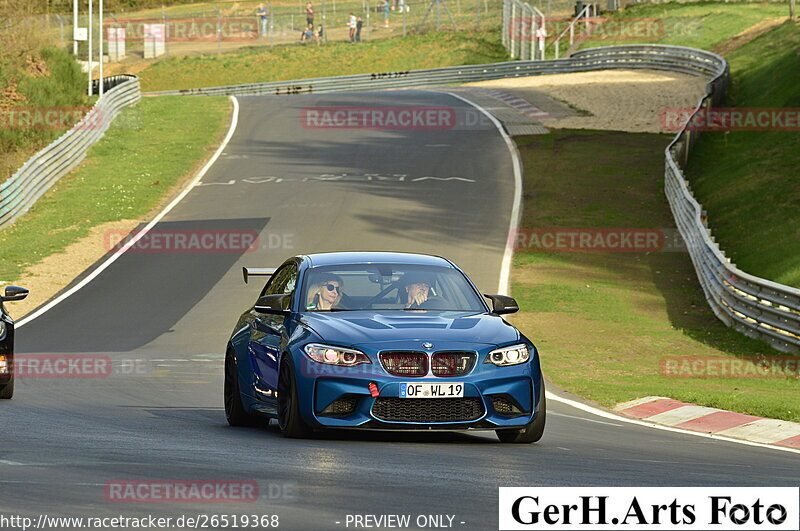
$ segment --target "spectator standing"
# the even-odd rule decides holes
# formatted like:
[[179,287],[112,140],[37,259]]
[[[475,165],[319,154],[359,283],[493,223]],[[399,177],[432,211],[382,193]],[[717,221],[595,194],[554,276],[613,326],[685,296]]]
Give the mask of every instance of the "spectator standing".
[[306,16],[307,24],[313,24],[314,22],[314,10],[313,6],[311,2],[308,2],[305,11]]
[[268,11],[262,2],[258,7],[256,14],[257,14],[259,21],[259,27],[260,35],[263,37],[267,35],[268,21]]
[[384,24],[384,28],[389,28],[390,1],[388,0],[382,0],[380,4],[383,11]]
[[363,25],[363,20],[361,16],[358,16],[357,19],[356,24],[356,28],[355,41],[357,42],[361,42],[361,33]]
[[349,30],[349,36],[350,42],[355,42],[355,36],[356,32],[357,22],[356,16],[353,13],[349,13],[347,25]]

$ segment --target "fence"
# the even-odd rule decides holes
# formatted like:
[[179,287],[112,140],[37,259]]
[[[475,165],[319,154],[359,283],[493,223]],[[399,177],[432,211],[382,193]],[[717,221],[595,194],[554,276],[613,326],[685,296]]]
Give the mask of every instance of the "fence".
[[545,47],[545,32],[546,22],[544,14],[538,9],[525,2],[517,0],[505,0],[503,4],[502,42],[512,58],[518,58],[524,60],[539,60],[544,59]]
[[[110,62],[122,59],[113,49],[117,42],[124,42],[125,54],[142,59],[145,55],[144,25],[164,25],[165,42],[164,56],[175,56],[228,52],[242,47],[294,43],[300,42],[302,33],[307,27],[305,8],[306,1],[294,4],[265,2],[269,14],[266,28],[262,27],[255,5],[232,3],[225,7],[200,9],[191,5],[142,12],[105,11],[104,37]],[[362,18],[361,40],[372,40],[396,37],[417,32],[459,30],[496,29],[501,22],[503,0],[388,0],[386,6],[377,0],[314,0],[314,26],[324,28],[322,42],[349,40],[348,18],[350,13]],[[72,49],[73,19],[71,12],[58,15],[45,15],[25,17],[14,21],[48,34],[63,47]],[[88,50],[86,41],[77,45],[79,58],[85,60]],[[83,7],[78,20],[78,27],[88,27],[88,17]],[[100,19],[95,15],[93,22],[93,34],[96,43],[100,30]]]
[[[60,137],[34,155],[8,180],[0,185],[0,229],[7,227],[23,214],[51,187],[84,159],[89,147],[101,138],[113,120],[124,107],[136,103],[140,98],[139,80],[134,76],[113,76],[104,80],[104,94],[82,120]],[[96,94],[99,88],[98,80],[92,84]]]

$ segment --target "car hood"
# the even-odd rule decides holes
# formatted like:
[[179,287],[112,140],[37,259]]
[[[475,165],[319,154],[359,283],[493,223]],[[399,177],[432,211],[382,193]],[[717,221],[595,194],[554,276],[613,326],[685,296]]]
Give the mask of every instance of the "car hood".
[[447,312],[431,311],[422,314],[414,312],[392,311],[345,311],[347,312],[304,313],[299,321],[317,333],[323,341],[343,346],[354,346],[381,343],[393,343],[397,346],[384,345],[388,348],[401,348],[402,344],[426,342],[434,343],[437,348],[453,348],[455,344],[494,345],[512,343],[520,339],[520,334],[515,328],[496,315],[484,313]]

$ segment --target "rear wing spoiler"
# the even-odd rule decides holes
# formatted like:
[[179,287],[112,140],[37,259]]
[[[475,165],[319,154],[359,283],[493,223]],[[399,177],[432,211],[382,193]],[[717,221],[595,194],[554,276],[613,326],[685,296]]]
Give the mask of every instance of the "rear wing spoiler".
[[252,276],[270,276],[274,274],[277,268],[257,268],[243,267],[242,269],[244,282],[248,284],[248,278]]

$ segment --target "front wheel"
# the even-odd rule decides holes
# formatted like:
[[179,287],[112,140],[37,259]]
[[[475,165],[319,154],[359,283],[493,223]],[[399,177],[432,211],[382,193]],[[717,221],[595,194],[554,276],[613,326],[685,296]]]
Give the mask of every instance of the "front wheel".
[[278,387],[278,421],[281,432],[284,437],[293,438],[304,438],[308,437],[312,434],[312,430],[302,419],[299,409],[299,403],[296,382],[293,365],[287,355],[283,357],[280,368]]
[[527,424],[523,429],[502,429],[496,430],[496,434],[499,440],[504,443],[527,444],[539,441],[543,435],[546,421],[546,402],[543,378],[540,387],[540,399],[539,412],[531,423]]
[[225,357],[224,382],[224,402],[226,417],[230,426],[238,427],[245,426],[256,426],[260,424],[261,419],[255,415],[246,411],[242,403],[239,385],[239,380],[234,355],[232,351],[228,350]]

